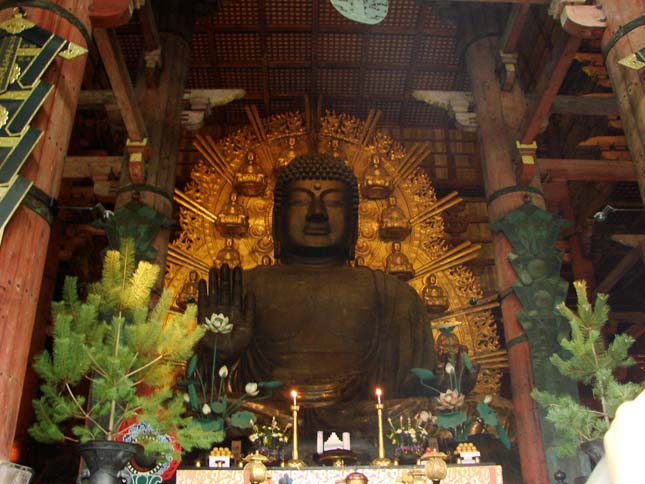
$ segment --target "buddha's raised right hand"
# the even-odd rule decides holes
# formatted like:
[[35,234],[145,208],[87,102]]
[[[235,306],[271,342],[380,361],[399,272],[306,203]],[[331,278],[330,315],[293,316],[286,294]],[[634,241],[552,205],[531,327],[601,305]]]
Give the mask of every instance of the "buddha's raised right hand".
[[247,347],[251,339],[255,310],[255,296],[252,292],[244,295],[242,271],[239,266],[231,271],[225,263],[219,271],[214,267],[210,269],[208,288],[204,280],[199,280],[198,315],[198,323],[202,324],[214,314],[222,314],[229,318],[229,323],[233,325],[231,332],[220,332],[208,331],[202,340],[207,346],[212,348],[216,337],[218,342],[218,354],[225,360],[236,356]]

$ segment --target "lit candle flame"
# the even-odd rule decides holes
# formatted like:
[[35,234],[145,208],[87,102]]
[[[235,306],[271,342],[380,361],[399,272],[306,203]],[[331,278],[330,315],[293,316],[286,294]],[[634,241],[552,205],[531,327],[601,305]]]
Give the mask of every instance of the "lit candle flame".
[[379,404],[381,404],[381,399],[382,393],[383,395],[382,389],[377,387],[375,391],[377,398],[378,405]]
[[291,396],[293,399],[293,405],[295,406],[297,403],[297,398],[298,394],[296,390],[292,390],[291,392]]

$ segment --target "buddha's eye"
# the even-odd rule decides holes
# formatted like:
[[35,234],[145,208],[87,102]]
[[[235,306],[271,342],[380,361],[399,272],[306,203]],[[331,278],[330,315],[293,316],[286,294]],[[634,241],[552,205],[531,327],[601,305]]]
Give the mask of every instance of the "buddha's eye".
[[289,198],[288,201],[288,206],[294,207],[307,206],[310,204],[310,197],[309,197],[304,194],[295,194]]
[[341,208],[345,206],[345,200],[343,194],[335,191],[327,193],[323,196],[324,203],[327,208]]

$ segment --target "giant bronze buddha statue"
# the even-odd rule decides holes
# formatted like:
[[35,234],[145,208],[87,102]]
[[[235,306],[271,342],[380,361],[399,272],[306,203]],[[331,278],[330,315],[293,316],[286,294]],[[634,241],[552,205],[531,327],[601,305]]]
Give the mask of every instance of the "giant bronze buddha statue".
[[210,348],[218,337],[218,355],[235,369],[234,382],[240,389],[249,381],[283,380],[285,389],[298,388],[302,407],[328,407],[338,403],[369,399],[377,385],[390,397],[406,397],[420,394],[416,379],[410,372],[412,367],[434,368],[435,354],[431,329],[424,305],[413,288],[396,277],[365,267],[348,264],[353,259],[358,230],[358,187],[352,169],[328,155],[310,154],[297,157],[279,174],[274,190],[273,233],[276,264],[259,266],[244,272],[224,266],[219,271],[211,269],[208,282],[200,281],[198,306],[200,322],[213,313],[226,313],[234,326],[230,334],[207,334],[202,343]]

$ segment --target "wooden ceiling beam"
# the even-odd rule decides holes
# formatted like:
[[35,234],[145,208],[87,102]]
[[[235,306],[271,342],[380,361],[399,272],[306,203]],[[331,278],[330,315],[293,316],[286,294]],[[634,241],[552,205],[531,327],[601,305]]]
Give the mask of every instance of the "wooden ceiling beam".
[[[454,64],[419,63],[413,66],[418,71],[447,72],[452,72],[457,73],[459,70],[459,64]],[[266,63],[271,68],[301,68],[308,69],[312,68],[312,61],[307,61],[273,60]],[[407,62],[403,63],[381,62],[364,63],[368,69],[395,70],[404,70],[412,65]],[[216,68],[259,68],[258,61],[240,61],[238,62],[215,62]],[[318,68],[356,69],[358,65],[354,62],[318,62]],[[209,67],[212,64],[202,63],[200,64],[194,64],[193,67]]]
[[508,21],[507,26],[500,42],[500,51],[506,54],[516,53],[519,40],[530,11],[530,5],[528,2],[519,4],[513,5]]
[[[427,5],[422,4],[419,8],[415,30],[414,44],[417,48],[412,49],[411,59],[407,68],[403,92],[404,98],[412,98],[412,91],[414,76],[417,71],[418,55],[420,49],[417,47],[421,45],[423,33],[423,28],[427,23],[427,19],[429,10]],[[409,109],[404,103],[399,111],[399,121],[398,123],[403,129],[406,118],[406,110]]]
[[593,297],[598,293],[609,293],[614,286],[618,283],[627,272],[643,259],[643,249],[640,245],[630,249],[625,255],[595,288],[593,292]]
[[[356,23],[351,24],[335,25],[319,25],[319,33],[326,33],[359,34],[369,31],[375,34],[396,35],[411,35],[411,30],[409,27],[387,26],[368,26]],[[262,30],[258,24],[242,25],[228,26],[216,25],[211,29],[215,34],[222,33],[258,33]],[[265,32],[269,34],[282,33],[303,33],[307,34],[311,33],[311,27],[307,25],[303,26],[296,26],[285,24],[279,25],[266,26]],[[454,36],[454,29],[429,29],[424,31],[428,36],[445,37],[450,37]]]
[[113,175],[117,177],[120,175],[122,164],[124,161],[124,156],[110,156],[103,155],[99,156],[66,156],[63,168],[63,178],[93,178]]
[[139,142],[144,140],[147,136],[146,128],[144,124],[143,118],[136,100],[132,83],[124,58],[114,31],[103,29],[95,29],[93,33],[97,47],[109,78],[115,100],[120,110],[130,140]]
[[605,94],[591,94],[589,95],[580,95],[576,96],[570,95],[559,95],[554,98],[551,108],[551,113],[596,116],[609,116],[618,114],[618,104],[613,94],[603,95]]
[[542,123],[548,116],[554,99],[581,43],[581,39],[563,33],[558,38],[551,52],[547,63],[540,76],[535,89],[533,99],[526,112],[526,116],[519,131],[519,139],[522,144],[531,144],[539,134]]
[[269,79],[268,50],[267,34],[266,5],[267,0],[260,0],[258,11],[260,27],[260,31],[259,35],[260,39],[260,53],[261,59],[262,79],[263,101],[265,112],[266,114],[271,113],[271,108],[270,104],[271,100],[270,92]]
[[541,174],[544,175],[549,172],[560,174],[569,181],[584,181],[607,182],[636,181],[636,176],[632,161],[610,161],[591,159],[567,159],[537,158],[537,163]]

